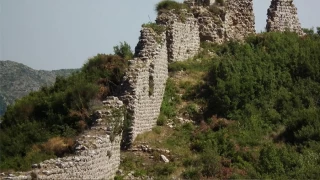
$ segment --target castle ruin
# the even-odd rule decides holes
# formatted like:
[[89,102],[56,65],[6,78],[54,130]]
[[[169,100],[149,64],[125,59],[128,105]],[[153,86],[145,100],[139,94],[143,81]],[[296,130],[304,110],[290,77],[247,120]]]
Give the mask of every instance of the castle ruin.
[[267,16],[268,16],[266,28],[267,32],[278,31],[282,32],[287,31],[292,31],[298,33],[299,35],[303,35],[304,34],[300,24],[299,19],[297,13],[297,9],[293,3],[293,0],[272,0],[269,8],[267,12]]
[[[151,130],[156,124],[158,118],[168,76],[168,63],[176,61],[183,61],[196,55],[200,48],[200,42],[205,41],[220,43],[230,40],[242,40],[247,36],[255,33],[255,26],[253,8],[253,0],[226,0],[222,1],[212,0],[186,0],[185,2],[190,8],[190,10],[182,10],[179,15],[172,10],[158,14],[156,21],[157,25],[164,27],[164,31],[160,33],[147,26],[142,27],[138,44],[135,50],[135,58],[129,61],[129,68],[124,78],[122,86],[122,93],[117,97],[110,97],[104,102],[105,106],[101,110],[97,111],[96,125],[86,132],[78,139],[76,149],[76,154],[68,157],[48,160],[39,164],[35,164],[32,171],[25,173],[21,176],[11,177],[11,179],[30,179],[34,177],[41,179],[112,179],[115,175],[120,163],[120,146],[128,148],[138,134]],[[268,11],[267,31],[281,31],[290,30],[296,32],[301,35],[302,31],[300,25],[297,15],[297,10],[291,0],[272,0],[271,5]],[[128,115],[130,122],[130,127],[121,134],[115,134],[111,132],[117,127],[111,122],[115,118],[114,113],[124,109]],[[121,123],[125,118],[123,112],[117,115]],[[183,14],[183,18],[179,17]]]

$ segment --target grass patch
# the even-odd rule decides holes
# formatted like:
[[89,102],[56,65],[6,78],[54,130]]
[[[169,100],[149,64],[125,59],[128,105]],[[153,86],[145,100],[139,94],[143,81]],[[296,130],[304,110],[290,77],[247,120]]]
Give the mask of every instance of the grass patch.
[[161,38],[162,32],[163,34],[166,30],[166,27],[162,25],[158,25],[158,24],[150,22],[151,23],[146,23],[142,25],[142,27],[151,29],[155,32],[154,37],[157,43],[160,44],[162,43],[162,36]]
[[182,9],[188,9],[188,6],[186,4],[177,2],[172,0],[163,0],[156,5],[156,10],[158,13],[165,12],[170,11],[168,10],[173,10],[180,11]]

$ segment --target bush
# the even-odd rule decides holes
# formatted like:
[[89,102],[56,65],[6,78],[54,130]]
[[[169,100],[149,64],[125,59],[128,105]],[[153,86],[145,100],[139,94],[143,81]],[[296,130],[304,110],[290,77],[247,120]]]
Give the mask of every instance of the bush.
[[160,44],[162,43],[162,39],[161,34],[165,32],[166,31],[166,27],[162,25],[159,25],[155,23],[146,23],[142,25],[142,27],[149,28],[153,30],[155,32],[154,37],[157,43]]
[[115,55],[117,55],[125,59],[126,60],[134,59],[133,58],[133,53],[130,46],[127,42],[120,42],[120,45],[115,46],[113,47]]
[[[173,118],[176,114],[176,110],[175,106],[179,103],[180,103],[180,98],[177,94],[177,89],[175,86],[174,82],[170,79],[168,79],[166,85],[165,92],[161,106],[161,114],[167,118]],[[163,118],[162,116],[161,118]]]
[[[51,87],[42,87],[38,92],[33,92],[19,100],[13,105],[9,106],[7,111],[3,117],[0,126],[0,145],[1,149],[0,158],[0,169],[7,169],[24,170],[31,168],[31,164],[39,162],[49,157],[62,156],[67,153],[72,153],[72,146],[73,142],[71,139],[83,131],[92,124],[92,119],[90,116],[92,108],[91,106],[93,101],[102,100],[107,96],[118,93],[120,84],[128,66],[127,61],[119,56],[112,55],[99,54],[92,58],[82,67],[80,71],[67,78],[57,77],[55,84]],[[39,145],[38,149],[34,151],[34,145]]]
[[163,0],[156,5],[156,10],[158,13],[163,12],[165,12],[171,10],[178,10],[178,11],[182,9],[188,9],[188,6],[186,4],[177,2],[172,0]]

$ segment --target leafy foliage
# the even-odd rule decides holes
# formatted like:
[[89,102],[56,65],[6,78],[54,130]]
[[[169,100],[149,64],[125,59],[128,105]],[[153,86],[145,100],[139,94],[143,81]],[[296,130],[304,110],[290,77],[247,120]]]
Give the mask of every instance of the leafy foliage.
[[120,42],[120,45],[118,45],[113,47],[114,50],[114,54],[119,56],[127,60],[129,60],[133,58],[133,53],[130,46],[127,42]]
[[7,105],[12,104],[18,99],[26,95],[32,91],[38,90],[42,86],[47,86],[53,84],[57,76],[61,76],[66,77],[77,71],[77,69],[65,69],[49,71],[39,70],[35,70],[22,64],[11,61],[0,61],[0,116],[2,116],[5,112]]
[[182,9],[186,9],[189,7],[186,4],[177,2],[173,0],[163,0],[156,5],[156,10],[158,13],[163,12],[165,12],[169,10],[175,10],[180,11]]
[[[163,125],[164,118],[177,116],[181,118],[180,110],[192,115],[200,112],[198,106],[202,104],[203,113],[201,118],[194,119],[196,124],[189,124],[177,125],[168,134],[165,126],[159,126],[152,136],[148,133],[143,140],[158,147],[164,147],[169,149],[171,153],[170,164],[178,166],[174,172],[170,172],[168,179],[176,178],[178,173],[183,179],[315,179],[319,176],[320,162],[320,55],[320,35],[313,33],[300,37],[294,33],[287,32],[283,33],[265,33],[250,37],[244,42],[230,42],[220,45],[202,43],[203,50],[192,60],[174,63],[169,66],[170,77],[168,81],[164,99],[158,124]],[[172,103],[173,95],[184,92],[179,103]],[[192,83],[184,79],[199,77]],[[147,176],[152,175],[163,179],[158,174],[146,173]],[[198,71],[202,71],[203,76],[194,76],[202,73]],[[142,165],[136,168],[146,169]],[[154,164],[160,163],[154,160]]]
[[120,83],[127,67],[127,61],[122,57],[115,55],[98,54],[82,66],[81,71],[75,73],[68,78],[58,77],[54,85],[50,87],[42,87],[40,91],[30,93],[30,95],[19,100],[13,105],[8,107],[7,111],[3,117],[1,125],[0,138],[1,153],[0,156],[0,169],[9,169],[24,170],[30,168],[31,163],[35,163],[49,157],[60,156],[73,151],[65,147],[71,147],[73,142],[72,138],[76,135],[92,124],[90,115],[94,100],[102,100],[107,96],[118,92]]
[[[232,130],[230,138],[242,146],[250,146],[260,149],[258,154],[251,150],[253,160],[240,154],[241,162],[236,156],[239,152],[228,149],[223,150],[222,157],[230,159],[236,164],[235,166],[248,172],[247,176],[241,176],[247,178],[274,178],[278,177],[291,178],[313,178],[315,171],[305,172],[304,168],[309,162],[300,159],[299,151],[313,153],[319,152],[320,142],[319,133],[320,121],[320,105],[319,101],[320,93],[320,37],[313,34],[301,37],[293,33],[285,33],[267,33],[256,36],[249,37],[245,43],[231,42],[215,48],[215,52],[220,56],[213,61],[211,68],[206,79],[207,83],[199,89],[207,89],[207,93],[200,95],[208,99],[205,117],[209,118],[216,114],[217,116],[239,121],[237,128],[231,125],[228,129],[223,128],[214,134]],[[218,137],[208,137],[195,144],[196,149],[200,148],[201,152],[208,146],[208,140],[216,141]],[[271,135],[273,143],[263,140],[267,134]],[[276,142],[286,143],[284,147],[277,147]],[[315,159],[310,161],[316,164],[320,155],[316,155]],[[297,169],[306,173],[297,174]],[[208,120],[206,124],[211,125],[212,121]]]

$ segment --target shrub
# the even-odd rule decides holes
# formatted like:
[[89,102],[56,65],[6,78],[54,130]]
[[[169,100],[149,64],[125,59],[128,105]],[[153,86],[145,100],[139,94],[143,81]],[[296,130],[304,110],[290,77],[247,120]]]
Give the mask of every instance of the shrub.
[[121,42],[119,43],[121,44],[113,47],[115,55],[117,55],[125,59],[125,60],[129,60],[133,58],[133,53],[130,46],[127,42],[124,41],[123,43]]
[[71,153],[72,151],[72,147],[74,146],[75,142],[74,140],[70,138],[54,137],[52,138],[50,138],[47,142],[40,145],[41,150],[42,149],[49,154],[52,153],[54,153],[56,156],[61,157],[67,153]]
[[153,30],[155,32],[154,37],[157,43],[160,44],[162,43],[162,39],[161,34],[166,31],[166,27],[162,25],[159,25],[155,23],[153,23],[149,22],[151,23],[146,23],[142,25],[142,27],[149,28]]
[[[38,92],[33,92],[19,100],[13,105],[8,107],[7,111],[3,117],[0,126],[0,145],[1,149],[0,158],[0,169],[8,169],[12,168],[18,170],[30,168],[32,163],[56,156],[61,156],[67,153],[71,153],[72,140],[68,139],[74,137],[92,124],[91,113],[93,100],[101,100],[110,95],[118,92],[120,84],[128,66],[126,59],[116,55],[111,55],[99,54],[92,58],[77,72],[67,78],[57,77],[55,84],[51,87],[42,87]],[[39,144],[39,151],[33,151],[32,148],[35,144]],[[104,87],[102,92],[98,91]]]
[[177,94],[177,88],[174,83],[171,79],[168,79],[166,85],[164,97],[161,106],[161,113],[167,118],[173,118],[176,114],[176,110],[175,106],[179,103],[180,103],[180,98]]
[[173,10],[173,9],[178,11],[182,9],[188,9],[188,6],[186,4],[177,2],[172,0],[163,0],[156,5],[156,10],[158,13],[163,12],[165,12],[169,10]]

